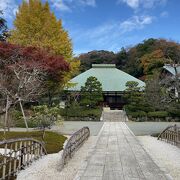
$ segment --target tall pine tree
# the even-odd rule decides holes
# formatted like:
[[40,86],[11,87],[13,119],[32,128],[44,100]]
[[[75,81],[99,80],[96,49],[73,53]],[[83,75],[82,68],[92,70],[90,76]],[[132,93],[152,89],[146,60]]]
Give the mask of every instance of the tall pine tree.
[[100,102],[103,100],[102,88],[102,84],[100,83],[96,77],[90,76],[85,83],[85,86],[81,86],[81,100],[80,104],[86,107],[91,108],[95,108],[98,104]]

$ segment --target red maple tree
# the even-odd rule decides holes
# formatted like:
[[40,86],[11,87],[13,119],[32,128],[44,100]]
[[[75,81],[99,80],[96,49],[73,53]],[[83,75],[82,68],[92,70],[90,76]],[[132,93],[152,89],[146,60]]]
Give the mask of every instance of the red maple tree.
[[[8,109],[14,104],[18,102],[22,106],[22,101],[28,101],[33,99],[40,95],[42,91],[44,92],[47,87],[46,82],[49,81],[54,81],[59,83],[61,82],[63,73],[69,71],[69,64],[65,61],[63,57],[51,54],[41,49],[33,47],[24,47],[12,44],[6,43],[0,43],[0,94],[6,98],[6,105],[3,111],[7,113]],[[24,116],[23,108],[21,109],[25,120],[25,114]],[[26,119],[25,121],[27,129],[28,129]]]

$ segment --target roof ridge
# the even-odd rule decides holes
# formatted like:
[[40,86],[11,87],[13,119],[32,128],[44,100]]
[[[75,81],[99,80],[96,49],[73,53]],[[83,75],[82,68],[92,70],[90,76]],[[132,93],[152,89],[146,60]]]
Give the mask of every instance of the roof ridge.
[[116,68],[116,64],[92,64],[92,68]]

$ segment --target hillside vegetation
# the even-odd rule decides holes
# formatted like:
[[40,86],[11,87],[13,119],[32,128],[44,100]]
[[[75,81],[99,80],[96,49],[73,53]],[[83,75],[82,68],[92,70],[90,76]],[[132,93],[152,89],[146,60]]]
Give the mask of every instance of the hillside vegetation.
[[170,41],[163,39],[156,39],[150,38],[152,39],[145,40],[142,42],[132,47],[127,48],[123,48],[118,52],[116,53],[108,51],[103,50],[99,51],[92,51],[87,53],[81,54],[78,58],[80,59],[81,63],[81,72],[82,72],[90,68],[91,68],[91,64],[108,63],[106,64],[115,63],[117,67],[118,68],[130,74],[135,77],[142,79],[146,79],[146,76],[153,73],[153,71],[161,68],[165,63],[169,63],[173,61],[175,63],[180,63],[180,44],[172,41]]

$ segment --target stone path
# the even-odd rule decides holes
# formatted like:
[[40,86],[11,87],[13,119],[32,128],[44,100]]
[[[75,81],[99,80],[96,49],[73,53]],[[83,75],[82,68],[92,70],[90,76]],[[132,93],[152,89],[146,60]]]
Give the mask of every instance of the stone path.
[[[105,122],[101,130],[96,144],[89,155],[84,162],[80,169],[79,168],[74,180],[166,180],[171,178],[167,175],[158,167],[147,153],[140,144],[139,142],[133,134],[129,129],[124,122]],[[114,119],[117,121],[117,118]]]
[[126,117],[123,111],[119,110],[115,110],[107,112],[104,111],[102,115],[103,119],[103,121],[108,122],[125,122],[126,121]]

